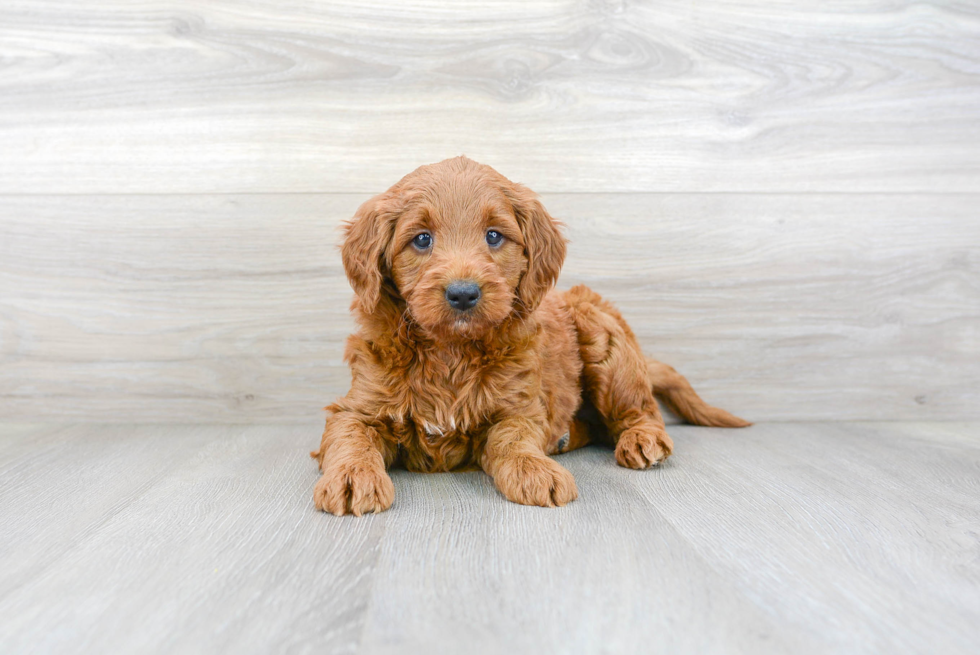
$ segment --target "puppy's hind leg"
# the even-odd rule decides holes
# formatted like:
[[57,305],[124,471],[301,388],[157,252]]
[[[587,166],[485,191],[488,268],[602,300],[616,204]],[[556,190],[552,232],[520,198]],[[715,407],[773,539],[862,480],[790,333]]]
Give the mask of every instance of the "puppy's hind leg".
[[601,415],[615,448],[617,462],[624,467],[641,469],[658,464],[667,458],[673,450],[673,443],[667,433],[651,387],[647,362],[633,333],[617,310],[597,294],[583,285],[566,292],[565,299],[572,311],[576,325],[583,364],[584,393]]

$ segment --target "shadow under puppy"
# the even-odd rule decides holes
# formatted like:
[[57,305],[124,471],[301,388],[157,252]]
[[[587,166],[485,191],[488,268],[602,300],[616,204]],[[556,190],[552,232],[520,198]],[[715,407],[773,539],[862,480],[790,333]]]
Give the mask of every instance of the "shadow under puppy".
[[351,309],[360,329],[347,340],[345,356],[352,373],[351,391],[331,405],[319,450],[312,453],[323,473],[313,492],[316,507],[337,515],[384,511],[392,504],[395,490],[386,469],[398,465],[421,472],[482,468],[508,500],[528,505],[561,506],[578,497],[573,475],[548,455],[575,449],[600,438],[613,444],[618,464],[639,470],[662,462],[673,451],[654,394],[686,420],[699,425],[739,427],[749,423],[703,402],[681,375],[668,366],[645,357],[632,331],[614,306],[583,285],[564,292],[553,291],[567,248],[558,224],[529,189],[508,180],[488,166],[460,157],[417,169],[382,194],[364,203],[347,226],[342,252],[345,271],[356,295]]

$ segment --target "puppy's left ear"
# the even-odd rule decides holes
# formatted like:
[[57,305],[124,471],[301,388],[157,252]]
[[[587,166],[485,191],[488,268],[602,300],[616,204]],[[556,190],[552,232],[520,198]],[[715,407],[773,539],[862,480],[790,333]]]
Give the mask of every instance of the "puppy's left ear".
[[517,295],[529,312],[533,311],[556,282],[565,257],[567,241],[561,231],[561,224],[548,213],[534,192],[521,184],[512,184],[504,190],[511,202],[524,239],[525,255],[528,261],[528,267],[517,287]]

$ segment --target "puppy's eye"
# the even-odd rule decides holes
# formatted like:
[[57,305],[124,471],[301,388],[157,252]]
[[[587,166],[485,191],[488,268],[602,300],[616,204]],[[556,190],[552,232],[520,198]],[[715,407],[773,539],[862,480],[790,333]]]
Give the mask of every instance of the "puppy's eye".
[[504,237],[498,231],[494,230],[489,230],[486,235],[486,242],[491,246],[498,246],[502,242]]
[[431,235],[427,233],[421,233],[412,240],[412,244],[419,250],[424,250],[428,249],[431,245],[432,239]]

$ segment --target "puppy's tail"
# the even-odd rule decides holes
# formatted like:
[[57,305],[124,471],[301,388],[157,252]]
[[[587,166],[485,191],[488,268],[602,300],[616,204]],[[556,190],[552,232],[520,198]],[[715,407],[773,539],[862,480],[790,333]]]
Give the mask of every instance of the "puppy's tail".
[[711,406],[704,402],[697,394],[686,379],[671,367],[653,359],[647,358],[649,377],[655,395],[660,399],[676,414],[690,423],[701,426],[720,427],[746,427],[752,424],[722,409]]

